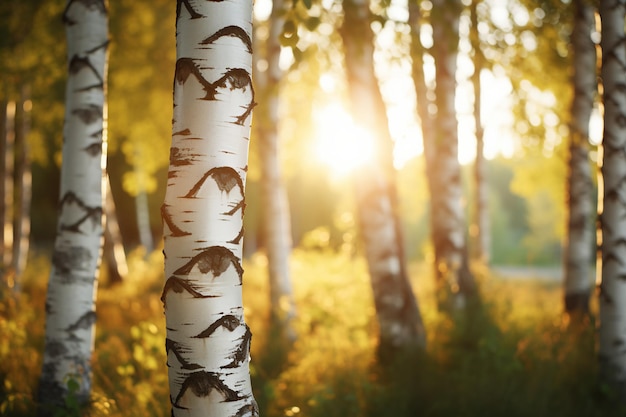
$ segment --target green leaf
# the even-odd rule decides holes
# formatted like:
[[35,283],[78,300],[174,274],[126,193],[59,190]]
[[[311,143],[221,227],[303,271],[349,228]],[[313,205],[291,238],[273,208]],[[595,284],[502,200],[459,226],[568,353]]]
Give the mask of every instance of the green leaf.
[[307,8],[305,9],[310,9],[312,6],[312,0],[302,0],[304,5]]

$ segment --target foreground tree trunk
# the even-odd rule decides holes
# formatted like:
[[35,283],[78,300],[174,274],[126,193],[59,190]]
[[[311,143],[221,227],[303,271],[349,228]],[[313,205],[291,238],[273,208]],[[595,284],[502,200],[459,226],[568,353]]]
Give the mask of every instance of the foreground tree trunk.
[[272,12],[269,23],[270,28],[269,37],[266,42],[267,70],[257,76],[258,91],[263,103],[257,111],[256,119],[259,123],[259,147],[261,158],[263,212],[268,262],[271,314],[272,326],[283,341],[292,342],[296,336],[292,326],[295,310],[289,265],[289,256],[291,252],[291,225],[287,193],[282,180],[279,153],[279,125],[280,81],[282,72],[279,66],[280,48],[279,40],[284,24],[284,4],[282,0],[274,0]]
[[375,74],[373,61],[374,39],[370,27],[371,15],[367,0],[344,1],[344,22],[340,31],[344,46],[350,101],[355,124],[374,137],[376,159],[357,172],[355,180],[357,205],[360,228],[364,241],[380,332],[379,347],[379,357],[383,360],[389,359],[400,350],[415,347],[423,348],[425,344],[425,332],[417,302],[408,279],[403,251],[403,245],[397,210],[397,199],[393,171],[392,140],[389,133],[385,107]]
[[626,270],[626,201],[626,123],[626,71],[626,49],[624,23],[626,16],[626,0],[600,0],[600,11],[602,34],[601,46],[603,59],[601,73],[603,82],[604,122],[604,135],[601,147],[601,175],[599,187],[601,199],[599,208],[601,231],[599,241],[601,249],[598,268],[601,272],[599,346],[600,374],[603,381],[614,389],[617,397],[623,401],[626,397],[626,355],[624,349],[626,338]]
[[226,2],[192,2],[183,0],[177,3],[177,58],[174,85],[174,105],[173,128],[167,188],[162,211],[164,225],[165,284],[162,295],[165,311],[167,333],[166,344],[172,416],[209,416],[238,417],[259,415],[252,392],[248,365],[251,333],[244,320],[242,301],[242,254],[244,195],[251,116],[254,105],[254,93],[251,80],[252,50],[251,34],[252,2],[248,0],[237,0]]
[[39,388],[40,415],[52,415],[54,406],[62,404],[70,389],[73,397],[83,403],[89,399],[91,388],[91,358],[94,342],[96,275],[101,257],[103,200],[102,195],[104,168],[106,162],[105,105],[106,69],[108,38],[107,11],[103,1],[82,2],[69,0],[63,16],[67,34],[69,70],[66,93],[66,107],[60,191],[60,209],[46,304],[45,344],[42,371]]
[[568,215],[566,245],[564,253],[564,302],[565,312],[572,316],[584,317],[588,314],[590,297],[592,288],[591,271],[594,208],[593,197],[594,189],[589,158],[589,123],[594,104],[594,99],[597,91],[595,46],[591,38],[591,33],[595,26],[594,9],[586,0],[574,0],[573,4],[575,21],[571,37],[574,60],[574,73],[573,77],[574,93],[571,111],[570,136],[567,187],[568,203],[567,201]]

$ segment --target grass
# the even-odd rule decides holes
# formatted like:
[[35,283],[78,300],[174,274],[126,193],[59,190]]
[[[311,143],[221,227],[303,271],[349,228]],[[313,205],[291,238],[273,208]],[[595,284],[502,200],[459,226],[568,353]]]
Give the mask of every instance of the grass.
[[[462,317],[450,317],[436,312],[431,277],[423,263],[409,266],[428,333],[428,351],[399,357],[391,366],[383,369],[375,363],[376,322],[366,266],[362,258],[328,252],[296,251],[291,261],[298,316],[295,324],[299,337],[289,352],[272,338],[268,323],[269,311],[265,257],[257,255],[245,262],[244,297],[247,321],[253,331],[251,374],[256,397],[263,417],[295,416],[318,417],[392,417],[415,416],[444,417],[485,416],[626,416],[626,410],[617,408],[606,399],[610,396],[597,382],[597,361],[593,323],[578,329],[567,325],[561,316],[561,290],[559,285],[525,280],[506,281],[491,277],[487,270],[479,270],[483,303]],[[99,288],[93,399],[86,416],[170,416],[164,346],[164,320],[160,294],[163,283],[161,254],[155,253],[145,260],[140,252],[130,255],[130,276],[121,286]],[[0,294],[0,416],[34,416],[34,394],[40,369],[43,338],[45,290],[50,262],[40,255],[31,261],[22,281],[22,291],[18,296],[6,291]]]

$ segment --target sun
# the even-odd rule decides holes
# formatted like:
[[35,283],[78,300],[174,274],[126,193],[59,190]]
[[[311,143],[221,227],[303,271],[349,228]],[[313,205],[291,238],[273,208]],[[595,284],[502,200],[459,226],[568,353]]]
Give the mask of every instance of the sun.
[[364,129],[356,125],[349,114],[339,102],[329,104],[320,108],[314,112],[315,130],[315,141],[314,150],[316,158],[328,168],[335,177],[346,177],[356,169],[372,161],[374,157],[374,138]]

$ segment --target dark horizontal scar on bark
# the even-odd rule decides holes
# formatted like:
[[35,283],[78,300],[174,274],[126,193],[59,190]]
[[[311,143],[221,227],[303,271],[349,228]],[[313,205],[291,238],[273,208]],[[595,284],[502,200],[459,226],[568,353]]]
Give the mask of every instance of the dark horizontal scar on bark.
[[164,223],[167,225],[171,232],[171,236],[176,237],[187,236],[192,233],[184,231],[177,226],[173,221],[170,214],[167,209],[167,207],[164,203],[161,207],[161,215]]
[[235,414],[233,417],[242,417],[246,415],[246,414],[250,414],[253,417],[258,417],[259,413],[258,412],[258,407],[254,401],[253,402],[246,404],[239,409]]
[[196,265],[202,274],[211,272],[214,278],[218,277],[229,268],[231,264],[234,266],[239,277],[239,281],[241,284],[243,273],[243,269],[240,264],[240,260],[228,249],[222,246],[213,246],[203,250],[203,251],[196,255],[186,264],[174,272],[174,275],[187,276]]
[[188,362],[182,355],[180,351],[181,350],[181,346],[173,340],[166,338],[166,355],[169,355],[170,351],[174,353],[175,356],[181,365],[182,369],[193,370],[200,369],[201,367],[200,365]]
[[86,153],[93,157],[101,156],[102,152],[102,142],[97,142],[91,144],[84,148],[83,149]]
[[197,338],[207,338],[211,336],[219,327],[223,327],[231,332],[235,330],[241,323],[239,319],[233,315],[229,314],[222,317],[214,322],[206,329],[197,335],[192,337]]
[[220,191],[228,193],[236,186],[238,187],[242,195],[244,195],[244,185],[240,175],[232,167],[218,167],[208,170],[203,176],[184,197],[187,198],[194,198],[209,176],[215,181]]
[[182,135],[185,136],[190,135],[191,133],[190,129],[187,128],[176,132],[174,132],[171,134],[174,136]]
[[201,45],[208,45],[213,43],[222,37],[228,36],[238,38],[245,44],[247,49],[249,53],[252,53],[252,45],[251,38],[245,30],[240,27],[232,25],[222,28],[212,35],[200,42]]
[[170,290],[174,291],[176,293],[181,293],[185,291],[195,298],[212,298],[215,296],[209,295],[205,295],[201,293],[189,282],[180,278],[173,276],[167,279],[162,292],[161,299],[165,307],[167,307],[166,300],[167,295]]
[[84,314],[73,324],[69,326],[66,330],[68,332],[73,332],[80,329],[87,329],[95,323],[96,319],[96,313],[93,311],[89,311]]
[[218,374],[204,371],[199,371],[189,374],[183,383],[181,389],[173,403],[174,407],[181,408],[178,404],[181,399],[189,389],[198,397],[206,397],[214,390],[218,391],[223,397],[225,402],[230,402],[240,400],[238,393],[230,388],[219,378]]
[[98,120],[102,119],[103,115],[103,111],[102,107],[94,104],[90,104],[86,106],[87,107],[74,109],[71,113],[76,116],[85,124],[90,124],[95,122]]

